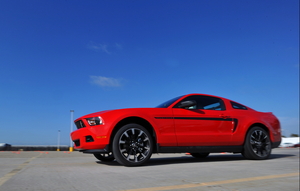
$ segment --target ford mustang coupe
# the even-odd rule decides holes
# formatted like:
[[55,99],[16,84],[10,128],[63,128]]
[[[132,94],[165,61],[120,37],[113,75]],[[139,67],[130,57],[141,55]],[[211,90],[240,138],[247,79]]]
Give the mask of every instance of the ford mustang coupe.
[[126,166],[134,166],[141,165],[148,161],[153,153],[190,153],[193,157],[200,158],[207,157],[209,153],[224,152],[241,153],[246,159],[265,159],[269,157],[271,153],[271,149],[278,147],[281,141],[281,132],[279,120],[270,112],[259,112],[236,102],[220,97],[202,94],[189,94],[172,99],[159,105],[155,108],[134,108],[102,111],[86,115],[75,120],[77,130],[71,133],[71,137],[74,143],[74,148],[84,153],[91,153],[98,159],[102,161],[111,161],[115,159],[119,163]]

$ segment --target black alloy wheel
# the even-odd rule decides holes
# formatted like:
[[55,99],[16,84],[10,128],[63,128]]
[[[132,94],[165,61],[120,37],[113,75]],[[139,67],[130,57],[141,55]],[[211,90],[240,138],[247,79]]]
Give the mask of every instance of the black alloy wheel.
[[153,149],[153,145],[152,138],[147,129],[140,125],[136,124],[127,124],[118,130],[114,138],[113,143],[113,149],[114,157],[116,158],[117,162],[123,165],[128,166],[136,166],[141,165],[148,161],[152,154]]
[[246,158],[250,159],[254,159],[259,160],[268,158],[270,156],[272,148],[271,146],[271,142],[269,136],[269,135],[263,128],[259,127],[252,127],[247,134],[244,146],[243,156]]
[[114,160],[115,159],[112,153],[113,152],[108,152],[110,153],[95,153],[93,154],[95,157],[96,158],[99,160],[106,162],[109,162]]

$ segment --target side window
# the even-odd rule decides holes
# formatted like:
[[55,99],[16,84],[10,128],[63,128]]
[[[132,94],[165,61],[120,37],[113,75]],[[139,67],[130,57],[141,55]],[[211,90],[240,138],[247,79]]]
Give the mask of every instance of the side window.
[[[195,96],[190,96],[182,100],[183,101],[194,100],[198,104],[185,109],[196,109],[213,110],[225,110],[225,106],[222,100],[222,99],[217,98],[215,97],[205,96],[197,95],[193,95]],[[178,104],[173,108],[178,108],[179,104]]]
[[203,109],[208,110],[225,110],[225,107],[223,101],[221,99],[213,97],[203,96],[202,100],[201,98],[201,103],[203,107]]
[[244,106],[235,102],[233,102],[231,101],[232,108],[235,109],[247,110],[247,107]]

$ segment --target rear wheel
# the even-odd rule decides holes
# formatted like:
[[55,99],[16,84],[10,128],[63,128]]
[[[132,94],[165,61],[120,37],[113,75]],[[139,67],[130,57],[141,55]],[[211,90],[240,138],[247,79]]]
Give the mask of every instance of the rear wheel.
[[271,153],[271,142],[269,136],[269,135],[263,128],[259,127],[254,127],[250,129],[246,136],[246,138],[244,146],[244,150],[242,154],[245,158],[258,160],[265,159],[269,157]]
[[113,149],[114,157],[116,158],[117,162],[123,165],[128,166],[136,166],[141,165],[149,160],[152,154],[153,149],[153,145],[152,138],[150,134],[147,129],[140,125],[136,124],[127,124],[119,129],[116,134],[113,140]]
[[100,154],[96,153],[93,154],[95,157],[96,158],[99,160],[106,162],[113,161],[115,159],[112,153],[113,152],[108,153],[98,153]]
[[193,157],[198,158],[205,158],[211,153],[190,153]]

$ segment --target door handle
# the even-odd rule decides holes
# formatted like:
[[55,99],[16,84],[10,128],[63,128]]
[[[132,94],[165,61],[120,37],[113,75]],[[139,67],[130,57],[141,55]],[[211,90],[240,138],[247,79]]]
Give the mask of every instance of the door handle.
[[231,117],[226,115],[220,114],[222,115],[219,115],[221,118],[226,119]]

